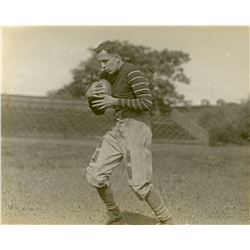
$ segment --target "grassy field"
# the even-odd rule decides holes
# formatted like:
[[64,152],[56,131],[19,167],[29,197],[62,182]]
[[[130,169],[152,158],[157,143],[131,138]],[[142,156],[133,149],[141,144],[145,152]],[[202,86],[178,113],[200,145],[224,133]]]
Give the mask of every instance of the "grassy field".
[[[2,138],[2,224],[102,224],[105,210],[94,189],[87,184],[85,176],[85,170],[97,142],[89,141],[12,138]],[[171,212],[176,218],[178,224],[249,224],[250,220],[249,211],[249,148],[236,146],[218,147],[210,147],[194,145],[153,144],[153,151],[154,175],[153,181],[162,194]],[[129,188],[126,181],[126,174],[122,163],[114,170],[111,180],[117,201],[124,213],[126,224],[157,224],[150,210],[144,202],[139,201]]]

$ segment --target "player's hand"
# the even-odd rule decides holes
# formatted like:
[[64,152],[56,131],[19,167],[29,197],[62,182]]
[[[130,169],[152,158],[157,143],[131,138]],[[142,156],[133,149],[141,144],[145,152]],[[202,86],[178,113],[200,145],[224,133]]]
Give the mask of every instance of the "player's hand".
[[106,91],[104,86],[102,85],[98,85],[94,87],[92,91],[92,96],[95,97],[99,97],[105,94]]
[[85,94],[86,97],[97,97],[97,98],[104,95],[105,93],[105,87],[97,81],[97,82],[92,83],[90,87],[88,89]]
[[117,104],[117,99],[109,95],[104,95],[104,98],[93,101],[92,102],[92,107],[98,107],[100,109],[108,108],[113,106]]

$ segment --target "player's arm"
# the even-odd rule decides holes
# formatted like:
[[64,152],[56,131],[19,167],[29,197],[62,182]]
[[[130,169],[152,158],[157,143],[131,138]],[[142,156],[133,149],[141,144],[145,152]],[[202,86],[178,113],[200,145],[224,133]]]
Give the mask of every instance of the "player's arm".
[[140,70],[134,70],[129,73],[128,74],[128,82],[132,89],[135,96],[136,97],[131,99],[123,98],[117,98],[117,100],[116,105],[123,108],[127,108],[131,110],[138,111],[150,111],[152,108],[152,97],[150,89],[149,90],[147,79],[145,78]]

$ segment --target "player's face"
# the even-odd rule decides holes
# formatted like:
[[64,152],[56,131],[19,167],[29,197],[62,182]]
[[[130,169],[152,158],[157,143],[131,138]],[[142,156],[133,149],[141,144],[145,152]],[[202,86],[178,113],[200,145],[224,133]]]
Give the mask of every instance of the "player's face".
[[120,57],[117,55],[113,54],[109,54],[107,51],[103,50],[101,52],[97,54],[97,58],[101,65],[102,71],[104,71],[109,74],[113,74],[114,73],[118,70],[120,63]]

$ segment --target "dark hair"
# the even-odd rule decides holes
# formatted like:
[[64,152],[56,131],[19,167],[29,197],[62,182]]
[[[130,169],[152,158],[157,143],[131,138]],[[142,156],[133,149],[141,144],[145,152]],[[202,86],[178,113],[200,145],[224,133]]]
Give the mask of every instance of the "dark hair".
[[94,48],[95,53],[99,53],[103,50],[104,50],[111,54],[119,54],[119,46],[118,42],[114,41],[106,40],[108,41],[106,41],[102,43],[95,49]]

